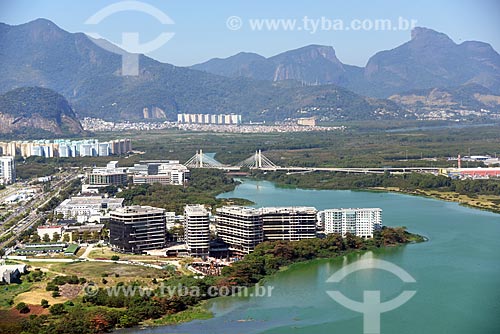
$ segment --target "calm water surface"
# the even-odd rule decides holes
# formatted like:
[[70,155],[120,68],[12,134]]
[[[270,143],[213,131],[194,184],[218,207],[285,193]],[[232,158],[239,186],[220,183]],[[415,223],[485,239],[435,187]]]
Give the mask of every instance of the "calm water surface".
[[[389,226],[407,226],[410,231],[424,235],[429,238],[429,242],[329,260],[321,260],[297,265],[268,279],[265,284],[274,287],[271,297],[228,297],[211,300],[208,305],[214,313],[214,319],[143,330],[136,329],[126,332],[155,333],[363,333],[363,315],[344,308],[330,298],[325,291],[337,289],[350,298],[361,301],[364,290],[380,290],[383,301],[392,299],[405,290],[416,290],[417,294],[408,302],[399,308],[381,315],[381,333],[479,333],[492,334],[500,332],[500,215],[462,207],[453,203],[399,194],[366,192],[292,189],[277,188],[272,183],[246,180],[235,191],[219,196],[245,198],[255,202],[256,206],[307,205],[321,209],[339,207],[379,207],[383,209],[383,223]],[[326,283],[327,278],[344,265],[361,258],[378,258],[392,262],[407,271],[416,279],[416,283],[403,283],[392,274],[379,270],[364,270],[351,274],[339,284]]]

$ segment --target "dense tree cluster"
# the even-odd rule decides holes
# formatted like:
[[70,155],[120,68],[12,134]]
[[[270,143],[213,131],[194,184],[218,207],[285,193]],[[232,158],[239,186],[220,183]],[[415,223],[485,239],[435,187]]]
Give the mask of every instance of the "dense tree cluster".
[[463,180],[455,179],[440,175],[415,173],[399,175],[381,174],[354,174],[317,172],[299,175],[288,175],[282,172],[263,174],[265,173],[255,172],[254,177],[265,179],[276,183],[282,185],[306,188],[329,189],[363,189],[377,187],[382,187],[386,188],[393,187],[408,191],[425,190],[433,190],[449,192],[455,192],[472,197],[476,196],[479,194],[500,196],[500,179],[467,179]]
[[367,250],[381,247],[408,243],[411,241],[422,241],[421,237],[408,233],[404,227],[396,228],[384,227],[381,231],[375,232],[373,239],[363,239],[347,233],[345,238],[337,234],[331,234],[322,239],[318,238],[312,239],[305,239],[297,242],[277,241],[269,241],[259,244],[256,248],[254,252],[244,257],[244,259],[231,265],[233,266],[223,268],[223,276],[227,278],[229,282],[234,282],[241,285],[250,285],[260,281],[263,277],[274,273],[282,267],[297,262],[305,261],[318,258],[330,258],[340,256],[352,251],[361,250]]
[[215,169],[193,169],[191,172],[191,179],[186,187],[171,185],[159,185],[161,184],[131,186],[130,188],[119,193],[117,193],[117,197],[125,198],[125,205],[135,204],[142,205],[149,205],[166,209],[178,213],[182,213],[186,204],[203,204],[214,208],[223,204],[225,200],[215,198],[217,194],[233,190],[237,182],[222,171]]

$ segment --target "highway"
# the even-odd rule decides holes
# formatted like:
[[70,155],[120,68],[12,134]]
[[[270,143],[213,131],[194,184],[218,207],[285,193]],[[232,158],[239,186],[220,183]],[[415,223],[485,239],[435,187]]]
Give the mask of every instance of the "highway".
[[[386,172],[395,173],[406,173],[419,172],[436,173],[439,171],[439,167],[391,167],[359,168],[326,167],[299,167],[293,166],[289,167],[273,166],[267,167],[250,167],[250,169],[258,169],[258,170],[271,172],[276,171],[284,171],[292,173],[301,173],[319,171],[354,173],[371,174],[382,174]],[[219,166],[215,167],[211,167],[233,172],[241,170],[242,167],[236,166]]]
[[382,174],[386,172],[395,173],[427,172],[438,172],[439,168],[437,167],[387,167],[379,168],[381,167],[373,168],[346,168],[324,167],[281,167],[278,166],[274,167],[262,167],[258,170],[269,171],[277,171],[300,172],[308,171],[310,172],[319,171],[342,172],[351,173],[378,174]]
[[[49,194],[45,193],[36,194],[34,198],[26,205],[17,211],[16,218],[20,215],[27,214],[27,216],[12,226],[2,232],[1,237],[12,233],[13,235],[5,241],[0,243],[0,248],[2,248],[6,245],[14,240],[23,232],[35,224],[40,218],[44,218],[44,213],[36,213],[37,209],[45,205],[53,198],[59,195],[61,190],[69,186],[72,181],[78,178],[78,175],[67,172],[59,176],[61,178],[52,184],[53,189]],[[3,226],[9,222],[6,221]]]

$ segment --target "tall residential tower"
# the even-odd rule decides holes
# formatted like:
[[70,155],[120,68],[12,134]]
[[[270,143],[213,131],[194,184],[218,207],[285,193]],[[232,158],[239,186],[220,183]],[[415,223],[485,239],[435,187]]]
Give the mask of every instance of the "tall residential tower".
[[191,255],[200,257],[209,255],[210,235],[210,227],[209,214],[203,205],[186,205],[184,210],[185,222],[184,221],[185,239],[189,254]]

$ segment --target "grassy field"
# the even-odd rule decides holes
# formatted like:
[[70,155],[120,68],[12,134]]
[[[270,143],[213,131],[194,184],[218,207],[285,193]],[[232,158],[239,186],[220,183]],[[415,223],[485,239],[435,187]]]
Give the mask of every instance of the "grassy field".
[[120,254],[113,251],[108,247],[94,247],[90,253],[89,253],[88,257],[92,259],[102,258],[105,259],[111,259],[112,256],[119,256],[121,260],[124,254]]
[[[65,302],[72,298],[65,298],[64,293],[59,297],[54,298],[51,291],[46,291],[47,284],[53,277],[58,276],[75,275],[96,283],[100,286],[110,286],[122,282],[129,283],[127,282],[138,281],[146,285],[150,285],[153,278],[160,279],[169,277],[169,274],[163,270],[134,265],[110,263],[94,262],[61,263],[49,262],[38,262],[36,263],[30,263],[31,269],[40,268],[45,274],[44,279],[40,282],[29,283],[23,275],[24,281],[20,284],[15,284],[0,286],[0,308],[9,308],[18,303],[23,302],[33,305],[39,305],[42,299],[48,300],[50,304]],[[107,281],[105,285],[103,279]]]
[[52,291],[47,291],[45,290],[47,283],[45,282],[37,282],[33,283],[29,291],[22,293],[18,295],[14,298],[14,306],[21,302],[32,305],[39,305],[42,299],[44,299],[48,301],[50,305],[57,303],[63,303],[69,299],[62,296],[56,298],[52,297]]
[[100,262],[77,262],[73,263],[62,264],[58,263],[53,265],[52,270],[63,272],[67,275],[75,275],[80,277],[84,277],[88,279],[99,279],[106,276],[111,279],[117,274],[119,278],[160,278],[166,275],[165,271],[158,269],[134,265]]
[[30,290],[34,284],[24,281],[20,284],[13,284],[0,286],[0,308],[10,308],[14,302],[16,296]]
[[154,261],[158,258],[154,256],[143,255],[123,254],[112,251],[109,247],[96,247],[89,253],[88,257],[92,259],[111,259],[112,256],[119,256],[120,260],[131,260],[150,261]]
[[74,256],[76,258],[80,257],[85,252],[86,248],[87,247],[80,247],[79,249]]

